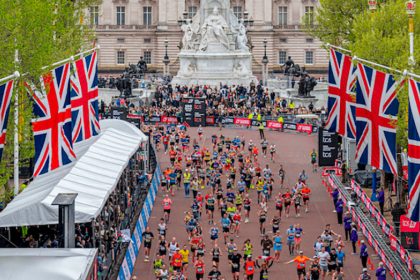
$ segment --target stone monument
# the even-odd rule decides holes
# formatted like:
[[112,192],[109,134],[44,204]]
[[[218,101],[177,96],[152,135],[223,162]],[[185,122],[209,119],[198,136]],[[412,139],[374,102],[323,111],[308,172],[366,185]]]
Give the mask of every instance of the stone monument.
[[177,75],[172,79],[172,84],[189,85],[205,85],[218,86],[221,84],[249,85],[252,81],[257,82],[257,80],[252,73],[252,56],[248,44],[247,31],[244,21],[238,19],[230,8],[230,0],[203,0],[200,5],[200,9],[191,21],[189,18],[183,21],[182,28],[184,35],[182,39],[182,48],[179,54],[180,68]]

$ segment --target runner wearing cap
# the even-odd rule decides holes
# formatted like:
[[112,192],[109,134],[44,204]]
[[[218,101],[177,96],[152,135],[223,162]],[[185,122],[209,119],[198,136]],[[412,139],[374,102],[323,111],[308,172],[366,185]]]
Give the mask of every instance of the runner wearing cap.
[[300,251],[298,256],[291,260],[285,263],[285,264],[289,264],[294,262],[296,263],[298,279],[301,280],[303,280],[306,274],[306,262],[309,261],[314,261],[314,260],[308,257],[303,255],[303,251]]
[[362,272],[359,277],[358,280],[371,280],[371,277],[369,273],[368,275],[368,270],[367,268],[363,268],[362,271]]

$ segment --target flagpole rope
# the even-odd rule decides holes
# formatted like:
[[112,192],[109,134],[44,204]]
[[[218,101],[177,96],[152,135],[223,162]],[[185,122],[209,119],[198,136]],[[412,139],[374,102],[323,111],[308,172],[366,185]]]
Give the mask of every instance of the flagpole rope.
[[8,76],[1,79],[0,80],[0,84],[1,84],[10,80],[15,79],[20,77],[20,73],[17,71],[15,71],[14,74]]

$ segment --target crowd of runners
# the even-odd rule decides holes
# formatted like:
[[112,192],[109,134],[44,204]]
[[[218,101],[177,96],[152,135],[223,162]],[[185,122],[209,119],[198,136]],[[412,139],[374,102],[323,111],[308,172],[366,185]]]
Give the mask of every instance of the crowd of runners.
[[[364,280],[373,279],[386,280],[386,271],[381,263],[375,271],[369,272],[370,261],[367,247],[358,236],[358,230],[338,195],[333,197],[335,212],[337,212],[337,223],[343,226],[345,233],[344,237],[336,233],[329,224],[319,230],[320,234],[313,242],[313,248],[302,248],[302,239],[306,238],[304,228],[298,223],[289,221],[298,221],[299,217],[310,214],[311,187],[308,183],[308,174],[303,170],[298,174],[288,174],[286,162],[277,171],[270,168],[275,164],[262,164],[262,158],[267,162],[273,163],[280,158],[276,153],[276,146],[263,138],[257,143],[242,137],[225,137],[220,132],[211,136],[211,146],[204,146],[203,128],[187,128],[183,126],[152,126],[145,129],[150,132],[157,150],[161,150],[170,159],[170,165],[164,169],[160,193],[164,196],[162,203],[164,215],[160,220],[156,229],[146,228],[143,234],[145,262],[152,262],[157,280],[178,280],[187,279],[187,272],[194,271],[196,279],[248,279],[296,279],[294,275],[283,278],[270,274],[270,267],[295,263],[298,280],[332,279],[337,280],[346,279],[343,269],[348,254],[359,255],[363,269],[359,279]],[[184,213],[185,237],[182,241],[167,235],[168,226],[171,222],[171,213],[173,209],[172,196],[185,196],[184,201],[189,204],[189,210]],[[260,239],[246,238],[245,242],[237,243],[238,237],[247,237],[246,233],[241,232],[241,225],[252,222],[258,222]],[[314,149],[307,157],[312,166],[312,173],[317,172],[317,155]],[[229,262],[231,275],[222,275],[219,269],[220,262]],[[206,267],[204,260],[207,256],[211,257],[212,263],[211,267]],[[152,242],[158,242],[157,251],[151,252]],[[261,251],[253,249],[257,243],[262,247]],[[203,242],[206,234],[212,242]],[[203,230],[205,224],[210,231]],[[258,221],[250,220],[256,216]]]

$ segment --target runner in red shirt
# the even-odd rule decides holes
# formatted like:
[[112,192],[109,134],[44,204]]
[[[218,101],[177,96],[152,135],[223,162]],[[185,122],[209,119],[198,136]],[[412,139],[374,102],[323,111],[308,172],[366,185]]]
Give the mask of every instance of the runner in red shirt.
[[196,278],[197,280],[204,279],[205,267],[205,265],[200,256],[197,259],[197,260],[194,265],[196,270]]
[[309,202],[311,191],[311,190],[307,185],[303,185],[305,186],[301,189],[302,197],[303,195],[303,200],[305,207],[305,212],[306,214],[309,210]]
[[182,271],[182,262],[183,258],[181,254],[179,253],[180,249],[178,248],[177,247],[176,252],[172,257],[172,261],[171,265],[172,265],[174,271]]

